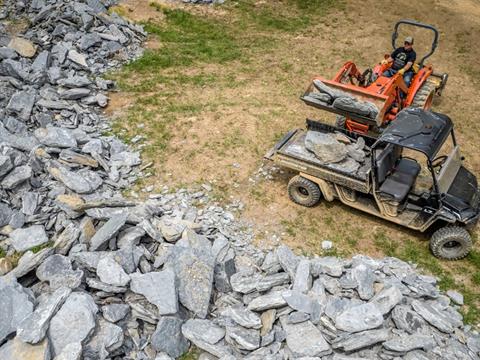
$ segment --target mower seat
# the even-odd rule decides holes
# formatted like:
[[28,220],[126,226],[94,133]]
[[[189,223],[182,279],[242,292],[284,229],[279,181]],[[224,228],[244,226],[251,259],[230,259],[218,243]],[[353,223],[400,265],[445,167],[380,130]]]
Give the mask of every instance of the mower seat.
[[396,203],[401,203],[406,197],[413,186],[420,171],[420,165],[414,160],[405,158],[401,158],[396,165],[392,172],[387,177],[380,187],[379,190],[380,196],[383,200],[392,201]]

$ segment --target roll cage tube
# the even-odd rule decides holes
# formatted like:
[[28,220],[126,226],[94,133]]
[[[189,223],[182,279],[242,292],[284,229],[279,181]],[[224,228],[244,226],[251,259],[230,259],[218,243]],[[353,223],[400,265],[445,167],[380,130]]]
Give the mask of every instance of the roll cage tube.
[[401,24],[424,28],[430,30],[434,33],[434,37],[431,48],[430,52],[425,55],[421,60],[419,64],[421,68],[425,60],[433,54],[438,44],[438,39],[439,35],[438,31],[434,26],[414,21],[415,20],[401,20],[396,23],[394,27],[394,31],[392,34],[392,45],[393,49],[396,49],[396,40],[398,37],[398,30]]

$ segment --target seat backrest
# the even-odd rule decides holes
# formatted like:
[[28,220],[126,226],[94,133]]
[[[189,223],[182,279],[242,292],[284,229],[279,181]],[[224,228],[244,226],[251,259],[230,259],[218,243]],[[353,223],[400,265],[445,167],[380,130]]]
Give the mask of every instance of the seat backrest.
[[397,161],[401,154],[401,148],[398,147],[392,144],[388,144],[378,155],[376,159],[377,171],[377,180],[379,184],[383,182],[391,171],[392,171]]

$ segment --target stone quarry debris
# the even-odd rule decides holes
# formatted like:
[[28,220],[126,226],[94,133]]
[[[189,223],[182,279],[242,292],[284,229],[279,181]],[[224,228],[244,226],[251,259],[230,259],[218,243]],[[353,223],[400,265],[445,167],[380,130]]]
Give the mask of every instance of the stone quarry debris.
[[[444,297],[434,278],[419,275],[414,267],[394,258],[374,259],[363,257],[345,260],[334,257],[312,258],[296,255],[285,244],[266,252],[252,246],[253,226],[235,220],[232,213],[242,207],[237,202],[222,208],[212,203],[208,194],[212,187],[206,183],[198,190],[161,191],[145,201],[124,200],[121,192],[139,178],[147,176],[147,166],[142,167],[139,149],[130,148],[114,137],[103,135],[110,127],[99,109],[107,104],[112,82],[101,78],[101,74],[141,55],[145,32],[108,9],[114,1],[98,0],[77,1],[3,0],[0,11],[14,19],[27,18],[29,25],[23,34],[0,41],[0,211],[0,248],[9,256],[0,260],[0,359],[78,360],[83,359],[169,359],[181,357],[192,344],[203,351],[202,359],[323,359],[327,360],[366,359],[478,359],[480,350],[479,334],[463,324],[459,308],[463,302],[461,294],[451,291]],[[333,136],[315,145],[316,134],[308,136],[313,149],[333,161],[330,165],[356,170],[365,159],[365,142]],[[350,107],[343,94],[317,83],[319,100]],[[334,155],[320,152],[329,147],[336,149]],[[372,116],[373,110],[367,106],[361,110]],[[9,257],[18,254],[18,264]]]

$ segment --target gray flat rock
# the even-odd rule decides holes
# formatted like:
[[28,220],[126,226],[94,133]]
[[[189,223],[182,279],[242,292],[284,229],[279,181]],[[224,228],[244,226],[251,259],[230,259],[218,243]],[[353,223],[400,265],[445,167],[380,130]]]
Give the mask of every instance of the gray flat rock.
[[427,325],[424,319],[414,311],[412,310],[411,306],[407,305],[397,305],[392,312],[392,319],[398,329],[403,330],[411,334],[417,333],[420,330]]
[[21,322],[17,330],[17,336],[24,342],[32,344],[36,344],[43,340],[44,338],[51,319],[62,305],[71,292],[71,289],[67,288],[60,288],[53,293],[52,295],[43,297],[34,312],[33,312]]
[[394,337],[383,343],[383,347],[388,350],[393,351],[404,353],[414,350],[421,349],[428,351],[432,349],[436,346],[436,342],[433,336],[422,335],[420,334],[416,334],[412,335],[408,335],[398,336]]
[[174,269],[178,283],[178,291],[179,301],[199,318],[203,318],[207,317],[213,287],[214,267],[215,261],[211,249],[205,248],[188,248],[179,246],[175,246],[172,254],[171,263]]
[[311,260],[311,271],[314,276],[318,276],[322,274],[326,274],[330,276],[337,277],[341,277],[344,269],[343,267],[343,263],[340,259],[333,257],[324,257],[322,258],[315,258]]
[[91,193],[97,189],[101,186],[103,182],[100,176],[96,173],[92,171],[85,169],[76,172],[67,170],[67,169],[61,166],[50,166],[48,169],[49,173],[57,180],[63,183],[67,187],[72,190],[80,194],[86,194]]
[[97,269],[97,275],[102,282],[115,286],[126,286],[130,282],[130,278],[123,269],[113,258],[109,257],[105,257],[98,262]]
[[60,127],[48,126],[45,128],[39,128],[34,131],[34,134],[38,141],[46,146],[62,148],[74,148],[78,145],[76,139],[71,130]]
[[53,248],[45,248],[36,253],[29,251],[25,252],[19,260],[17,266],[12,271],[12,275],[19,278],[25,275],[31,271],[35,269],[47,259],[51,255],[53,254],[54,250]]
[[243,327],[247,328],[260,329],[262,325],[260,317],[255,313],[250,310],[239,304],[240,305],[233,306],[229,308],[224,313],[225,315],[230,317],[238,324]]
[[285,272],[287,272],[292,280],[295,278],[296,270],[300,260],[288,247],[284,245],[280,245],[276,250],[276,255],[281,266]]
[[267,291],[276,286],[278,286],[286,284],[290,281],[290,276],[288,273],[284,272],[280,272],[280,273],[268,275],[264,276],[264,277],[259,279],[256,288],[256,290],[262,292]]
[[19,284],[14,277],[6,276],[0,278],[0,307],[2,310],[0,313],[0,343],[8,336],[16,331],[22,320],[29,316],[32,312],[34,307],[33,296],[30,292]]
[[282,293],[283,297],[287,303],[292,309],[303,312],[309,314],[314,314],[320,312],[320,305],[317,301],[310,297],[298,291],[294,290],[288,290]]
[[279,291],[273,291],[265,295],[260,296],[252,300],[248,305],[248,309],[254,311],[262,311],[266,310],[279,308],[287,305],[287,301],[283,297],[284,290]]
[[372,298],[370,302],[376,304],[382,313],[384,315],[388,314],[394,307],[402,301],[403,296],[400,290],[396,286],[392,286],[387,288],[382,289],[379,293]]
[[44,227],[40,225],[33,225],[26,228],[16,229],[10,233],[10,237],[12,244],[13,248],[18,252],[23,252],[33,248],[44,244],[48,242],[48,238],[45,231]]
[[10,157],[8,156],[0,155],[0,178],[1,178],[7,174],[13,167],[13,165]]
[[34,91],[22,91],[14,94],[10,99],[7,105],[6,109],[8,113],[18,116],[24,122],[29,120],[35,102],[36,92]]
[[329,345],[318,329],[309,321],[296,324],[289,324],[286,318],[281,318],[282,327],[286,332],[286,342],[289,349],[295,357],[321,357],[330,354],[332,351]]
[[446,294],[455,304],[462,305],[464,304],[464,299],[463,295],[456,291],[452,290],[448,290]]
[[233,342],[240,350],[254,351],[260,347],[260,342],[261,340],[259,331],[254,329],[247,329],[240,326],[226,326],[226,338],[229,342]]
[[90,251],[94,251],[97,250],[114,236],[115,236],[120,229],[126,222],[128,217],[128,213],[121,213],[120,215],[111,218],[99,229],[97,231],[90,241]]
[[146,274],[134,273],[130,275],[131,279],[130,286],[131,290],[146,297],[149,302],[157,306],[160,315],[169,315],[177,313],[178,309],[177,291],[175,281],[175,275],[172,269],[168,268],[160,272],[151,272]]
[[353,306],[347,309],[337,316],[335,320],[335,324],[337,328],[344,331],[353,333],[376,328],[380,326],[383,322],[383,316],[378,307],[371,303],[366,303],[359,305]]
[[413,309],[431,325],[435,327],[439,330],[446,333],[452,333],[459,324],[457,324],[449,317],[447,313],[442,311],[437,308],[431,303],[426,302],[422,302],[418,300],[413,300],[411,306],[412,304]]
[[345,159],[347,155],[347,149],[345,145],[337,140],[335,138],[333,135],[316,131],[308,130],[305,139],[305,148],[315,154],[316,158],[323,163],[328,164],[333,163],[337,163]]
[[72,343],[81,343],[91,335],[95,329],[96,315],[98,309],[93,299],[89,294],[75,292],[70,294],[61,308],[51,320],[48,332],[48,336],[51,342],[53,355],[60,354],[66,346]]
[[183,324],[182,328],[182,332],[185,337],[196,344],[198,341],[214,345],[224,338],[226,330],[214,324],[212,321],[204,319],[189,319]]
[[82,347],[81,343],[71,343],[67,345],[66,345],[60,354],[59,354],[52,360],[81,360],[82,352]]
[[182,333],[182,329],[183,321],[177,317],[169,316],[165,316],[160,318],[155,331],[152,336],[151,341],[153,348],[158,351],[166,353],[173,358],[177,358],[183,355],[189,349],[189,342]]
[[312,277],[310,273],[310,260],[302,259],[298,264],[295,276],[293,283],[293,290],[296,290],[300,292],[306,293],[311,289],[312,285]]
[[85,359],[95,359],[104,360],[109,357],[110,352],[113,352],[121,347],[124,341],[124,336],[122,328],[105,320],[100,318],[91,339],[85,344],[82,355]]
[[126,304],[111,304],[109,305],[105,305],[101,308],[103,316],[106,320],[111,322],[114,323],[119,321],[125,318],[129,312],[130,311],[130,307]]
[[371,330],[360,332],[353,334],[348,334],[343,337],[336,339],[332,346],[335,349],[340,349],[348,353],[369,347],[376,344],[385,342],[389,337],[389,331],[386,329],[379,329],[377,330]]
[[356,281],[357,289],[360,299],[365,300],[370,300],[374,295],[374,290],[373,285],[375,280],[375,276],[372,269],[368,266],[362,263],[354,267],[351,272],[352,278]]
[[27,165],[22,165],[24,166],[19,166],[15,168],[6,175],[2,180],[0,184],[3,188],[11,190],[22,183],[28,180],[32,177],[32,171],[31,167]]

